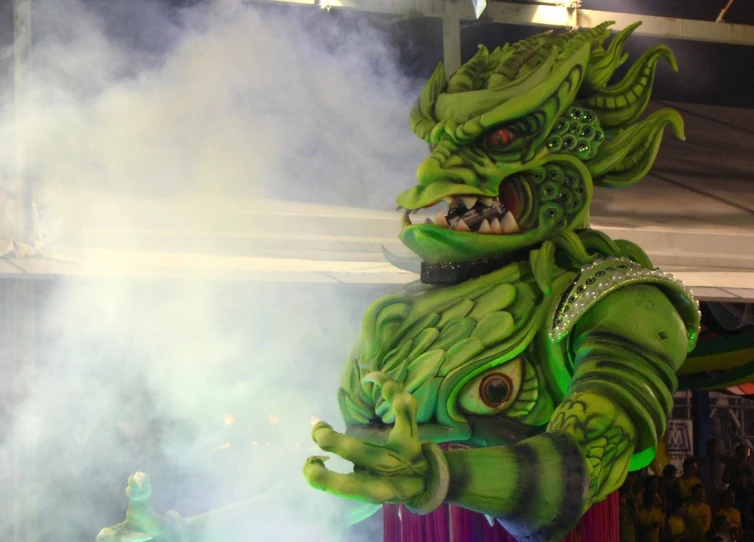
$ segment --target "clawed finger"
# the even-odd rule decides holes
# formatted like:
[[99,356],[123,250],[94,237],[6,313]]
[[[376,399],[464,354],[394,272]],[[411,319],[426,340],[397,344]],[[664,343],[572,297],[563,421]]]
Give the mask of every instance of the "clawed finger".
[[413,458],[421,453],[421,444],[419,438],[419,434],[417,420],[417,415],[418,407],[415,398],[409,393],[401,391],[393,397],[393,401],[392,406],[395,413],[395,425],[388,437],[388,446],[397,452],[403,457]]
[[334,453],[351,462],[358,468],[364,468],[386,473],[394,473],[404,467],[411,458],[401,458],[399,454],[390,449],[380,446],[364,442],[356,438],[344,435],[335,431],[327,423],[321,422],[315,426],[312,435],[314,440],[323,451]]
[[386,374],[379,372],[375,372],[367,375],[364,379],[372,382],[381,388],[383,399],[392,407],[395,414],[395,424],[388,438],[388,447],[404,458],[413,458],[421,453],[421,447],[418,430],[417,418],[418,406],[415,398],[410,393],[406,392],[403,384],[390,379]]
[[360,500],[378,504],[386,503],[396,498],[396,492],[385,479],[365,472],[357,472],[345,474],[329,471],[324,465],[320,457],[314,457],[307,459],[304,468],[304,475],[311,486],[339,497],[355,500]]

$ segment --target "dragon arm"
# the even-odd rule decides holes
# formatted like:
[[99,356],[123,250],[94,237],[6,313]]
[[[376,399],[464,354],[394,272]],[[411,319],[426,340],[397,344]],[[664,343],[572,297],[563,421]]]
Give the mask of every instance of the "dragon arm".
[[565,399],[554,412],[546,432],[510,447],[450,451],[445,453],[450,479],[447,501],[499,518],[509,531],[523,540],[558,540],[570,530],[592,503],[598,502],[617,489],[624,480],[633,454],[652,450],[665,428],[667,415],[672,407],[672,394],[678,384],[674,372],[685,360],[687,338],[685,326],[672,304],[660,290],[652,286],[636,285],[620,289],[603,299],[583,316],[571,333],[574,373]]

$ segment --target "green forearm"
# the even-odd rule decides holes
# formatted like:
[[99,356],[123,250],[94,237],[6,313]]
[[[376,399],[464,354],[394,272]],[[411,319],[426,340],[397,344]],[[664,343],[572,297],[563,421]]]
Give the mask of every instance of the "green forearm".
[[582,453],[574,440],[565,433],[547,433],[529,439],[511,447],[452,451],[446,453],[451,479],[448,502],[499,518],[511,534],[530,537],[534,540],[554,540],[568,532],[578,520],[585,508],[585,494],[589,481],[587,466]]

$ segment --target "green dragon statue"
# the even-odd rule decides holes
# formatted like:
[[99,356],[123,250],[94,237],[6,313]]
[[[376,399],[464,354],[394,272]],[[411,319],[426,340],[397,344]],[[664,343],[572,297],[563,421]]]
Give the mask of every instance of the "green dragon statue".
[[[556,541],[568,533],[589,507],[617,489],[629,471],[648,466],[664,433],[678,383],[676,373],[695,344],[700,327],[698,304],[681,282],[653,267],[640,247],[588,228],[593,186],[624,187],[640,181],[652,166],[667,124],[683,139],[683,124],[678,112],[666,108],[640,120],[648,103],[657,63],[663,58],[676,70],[673,53],[663,44],[649,48],[616,84],[608,84],[617,68],[626,61],[623,45],[638,23],[623,30],[605,47],[611,24],[561,34],[545,33],[490,51],[483,47],[448,80],[442,64],[435,70],[411,112],[412,130],[430,145],[430,155],[417,169],[418,184],[397,197],[405,210],[401,240],[422,259],[422,286],[377,300],[366,312],[361,339],[346,366],[338,398],[348,428],[345,436],[321,422],[312,434],[319,447],[354,463],[354,472],[346,474],[328,471],[321,456],[309,458],[303,472],[311,486],[342,497],[376,503],[403,503],[418,513],[429,513],[446,501],[494,517],[520,540]],[[102,531],[97,540],[209,540],[205,516],[186,520],[173,513],[158,517],[148,504],[149,482],[140,473],[129,480],[130,508],[125,522]],[[445,203],[430,224],[410,224],[411,212]],[[232,511],[219,513],[232,523]]]
[[[622,187],[638,182],[651,168],[667,124],[683,139],[683,124],[678,112],[666,109],[639,120],[648,103],[657,62],[664,58],[676,69],[673,53],[663,44],[647,49],[618,84],[607,84],[626,57],[621,47],[638,24],[625,29],[605,48],[609,23],[592,29],[560,34],[541,34],[490,52],[484,47],[449,79],[440,64],[423,90],[411,114],[412,131],[430,144],[430,155],[417,169],[418,184],[397,197],[405,212],[401,241],[423,260],[422,278],[431,288],[377,300],[365,314],[362,337],[347,365],[338,395],[349,433],[341,436],[324,422],[315,427],[313,437],[320,448],[354,463],[354,473],[342,474],[326,470],[323,457],[310,457],[303,472],[312,486],[339,496],[376,503],[402,503],[418,513],[428,513],[446,501],[496,518],[519,540],[556,541],[567,534],[591,505],[619,488],[628,471],[647,467],[663,434],[678,383],[676,373],[695,344],[701,324],[697,303],[680,282],[653,267],[640,247],[588,228],[593,186]],[[445,202],[449,204],[430,223],[411,225],[409,213]],[[443,451],[442,442],[463,443],[467,446]]]

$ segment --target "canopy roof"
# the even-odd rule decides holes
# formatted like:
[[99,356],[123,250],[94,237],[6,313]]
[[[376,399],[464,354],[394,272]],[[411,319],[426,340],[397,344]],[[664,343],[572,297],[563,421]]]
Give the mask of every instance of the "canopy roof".
[[[68,214],[81,218],[55,231],[56,242],[42,248],[42,257],[20,258],[9,255],[0,261],[0,272],[6,276],[89,275],[175,278],[180,277],[274,281],[366,283],[406,283],[417,279],[415,274],[395,268],[383,257],[383,246],[395,254],[411,256],[397,239],[400,223],[397,213],[317,204],[189,195],[176,199],[143,199],[91,193],[64,202]],[[754,125],[754,111],[684,104],[654,104],[653,108],[670,105],[681,109],[686,122],[687,142],[675,141],[669,132],[652,173],[641,183],[624,190],[597,189],[593,206],[593,226],[616,238],[630,239],[643,246],[656,265],[679,276],[703,300],[754,301],[754,135],[748,127]],[[110,216],[106,224],[101,222],[102,215]],[[107,213],[109,205],[118,212]]]

